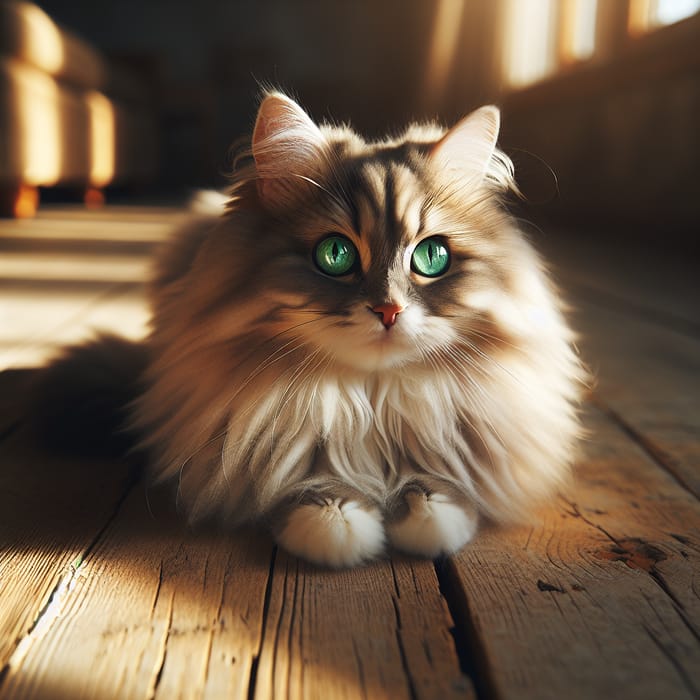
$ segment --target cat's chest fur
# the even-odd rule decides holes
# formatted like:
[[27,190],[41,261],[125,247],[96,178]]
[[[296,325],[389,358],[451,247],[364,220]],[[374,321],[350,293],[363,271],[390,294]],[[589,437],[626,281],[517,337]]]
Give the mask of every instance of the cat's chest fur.
[[367,374],[344,372],[298,378],[293,385],[282,379],[255,392],[256,397],[231,415],[222,454],[224,467],[233,471],[243,461],[253,474],[268,474],[262,482],[265,500],[286,483],[320,468],[364,490],[380,492],[400,480],[403,474],[416,469],[462,477],[469,450],[461,429],[467,407],[467,397],[448,376],[416,367],[405,370]]

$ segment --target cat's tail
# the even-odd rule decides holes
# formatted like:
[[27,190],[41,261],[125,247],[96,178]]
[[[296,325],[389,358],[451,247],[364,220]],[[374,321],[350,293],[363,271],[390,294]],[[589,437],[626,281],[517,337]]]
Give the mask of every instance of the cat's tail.
[[128,407],[140,392],[142,376],[148,361],[147,345],[105,334],[87,343],[65,349],[59,357],[45,368],[38,370],[25,398],[25,419],[37,442],[44,448],[66,454],[96,457],[114,457],[126,454],[136,447],[138,437],[128,428]]

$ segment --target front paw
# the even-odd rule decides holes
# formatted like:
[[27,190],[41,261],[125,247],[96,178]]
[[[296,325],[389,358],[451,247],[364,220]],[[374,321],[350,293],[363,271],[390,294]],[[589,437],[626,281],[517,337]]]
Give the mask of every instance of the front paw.
[[319,495],[305,498],[305,502],[295,504],[285,509],[275,533],[278,543],[289,552],[319,565],[339,568],[355,566],[375,558],[383,552],[385,545],[385,537],[381,514],[378,509],[357,499],[335,497],[331,495]]
[[453,485],[447,483],[428,486],[420,481],[414,481],[404,486],[392,500],[388,516],[387,533],[391,544],[396,548],[405,552],[431,558],[452,554],[462,548],[476,534],[478,517],[475,509],[464,495],[458,492]]

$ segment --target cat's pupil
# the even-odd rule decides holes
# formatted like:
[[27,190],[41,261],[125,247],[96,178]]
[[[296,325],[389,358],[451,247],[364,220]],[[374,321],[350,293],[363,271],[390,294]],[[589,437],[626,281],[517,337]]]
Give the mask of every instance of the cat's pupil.
[[446,273],[450,264],[450,255],[449,250],[445,242],[439,237],[434,237],[429,239],[425,239],[419,243],[414,250],[411,261],[411,269],[416,273],[425,277],[437,277]]
[[334,234],[326,237],[317,243],[313,254],[315,263],[318,268],[327,275],[336,276],[344,275],[350,272],[353,268],[357,259],[357,251],[354,245],[344,236]]

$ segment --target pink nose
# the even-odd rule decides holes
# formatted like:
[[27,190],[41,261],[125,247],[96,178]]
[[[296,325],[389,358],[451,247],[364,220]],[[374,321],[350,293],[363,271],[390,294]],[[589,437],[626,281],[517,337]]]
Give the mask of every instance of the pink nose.
[[387,303],[371,307],[371,311],[381,317],[383,325],[388,329],[396,323],[397,316],[404,310],[404,307],[394,303]]

